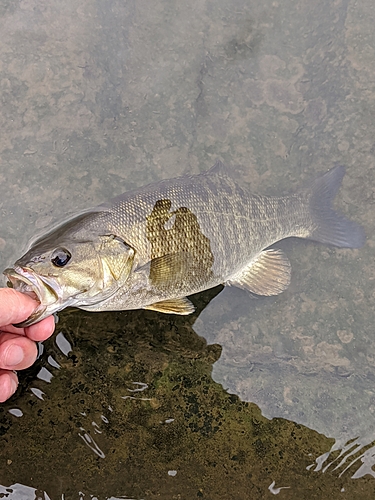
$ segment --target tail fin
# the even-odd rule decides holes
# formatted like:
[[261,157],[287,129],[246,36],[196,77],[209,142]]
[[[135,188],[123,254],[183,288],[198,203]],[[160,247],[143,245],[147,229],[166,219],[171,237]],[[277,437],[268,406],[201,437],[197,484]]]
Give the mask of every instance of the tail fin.
[[332,207],[333,200],[341,184],[346,168],[342,166],[338,166],[316,179],[311,188],[310,206],[311,216],[316,227],[308,238],[321,242],[339,247],[357,248],[361,247],[365,242],[365,234],[363,228],[355,222],[336,212]]

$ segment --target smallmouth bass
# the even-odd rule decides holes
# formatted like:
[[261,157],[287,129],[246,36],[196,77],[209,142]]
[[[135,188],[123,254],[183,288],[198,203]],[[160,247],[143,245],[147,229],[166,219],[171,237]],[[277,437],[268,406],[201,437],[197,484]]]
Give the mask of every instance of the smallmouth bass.
[[29,326],[58,311],[70,306],[90,311],[124,310],[144,308],[166,313],[189,314],[195,310],[187,296],[221,284],[240,287],[258,295],[277,295],[287,288],[290,282],[291,265],[283,252],[269,247],[279,240],[290,237],[305,238],[340,247],[358,248],[364,244],[365,236],[362,227],[334,211],[332,204],[346,170],[340,166],[334,168],[297,193],[281,197],[273,197],[250,194],[236,182],[220,161],[213,168],[202,174],[161,181],[117,197],[110,202],[74,217],[32,242],[30,248],[13,266],[4,271],[9,285],[22,292],[37,295],[40,305],[28,319],[17,326]]

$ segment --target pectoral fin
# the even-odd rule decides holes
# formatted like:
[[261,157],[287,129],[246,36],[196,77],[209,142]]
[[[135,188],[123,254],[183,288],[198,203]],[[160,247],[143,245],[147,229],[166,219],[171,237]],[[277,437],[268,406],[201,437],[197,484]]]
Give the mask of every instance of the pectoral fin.
[[174,283],[182,281],[188,274],[194,262],[192,254],[189,252],[181,252],[170,254],[155,258],[150,261],[136,270],[137,272],[141,272],[145,271],[149,273],[149,279],[153,285],[161,288],[165,287],[169,287]]
[[191,256],[189,252],[178,252],[173,254],[169,254],[152,260],[150,266],[150,279],[153,284],[158,286],[176,281],[180,281],[183,277],[187,275],[190,266]]
[[193,313],[195,309],[194,305],[186,298],[173,299],[157,302],[153,304],[142,307],[145,309],[156,311],[164,313],[171,314],[187,315]]
[[258,295],[264,295],[266,296],[277,295],[285,290],[289,286],[290,282],[291,267],[289,261],[282,251],[278,250],[270,249],[264,251],[254,260],[238,273],[230,278],[226,284],[238,287],[249,291]]

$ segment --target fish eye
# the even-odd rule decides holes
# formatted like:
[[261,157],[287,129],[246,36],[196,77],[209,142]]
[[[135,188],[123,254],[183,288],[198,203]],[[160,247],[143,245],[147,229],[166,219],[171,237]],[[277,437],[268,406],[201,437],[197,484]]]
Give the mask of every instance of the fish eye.
[[63,267],[70,261],[71,257],[71,253],[67,250],[63,248],[58,248],[52,253],[51,257],[51,261],[53,265],[60,268]]

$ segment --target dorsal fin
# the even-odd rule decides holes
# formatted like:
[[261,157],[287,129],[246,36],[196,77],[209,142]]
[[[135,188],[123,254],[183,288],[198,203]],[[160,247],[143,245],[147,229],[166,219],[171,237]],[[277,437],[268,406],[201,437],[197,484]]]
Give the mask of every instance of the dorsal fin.
[[231,177],[231,173],[229,168],[224,165],[225,164],[218,159],[217,158],[214,165],[205,173],[213,175],[214,174],[223,177]]

